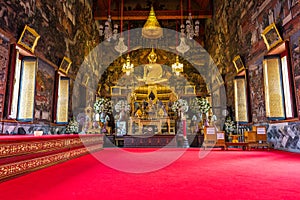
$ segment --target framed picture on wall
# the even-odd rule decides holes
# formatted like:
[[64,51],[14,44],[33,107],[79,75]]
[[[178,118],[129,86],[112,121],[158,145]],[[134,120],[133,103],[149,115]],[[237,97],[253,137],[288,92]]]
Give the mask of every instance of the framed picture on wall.
[[72,63],[72,62],[68,57],[64,57],[60,65],[59,70],[60,71],[67,75],[69,70]]
[[40,36],[35,30],[31,28],[27,25],[26,25],[17,43],[26,49],[33,53],[34,53],[35,48],[40,37]]
[[233,62],[237,72],[238,73],[244,70],[245,68],[245,67],[241,58],[238,54],[233,60],[232,62]]
[[268,50],[272,49],[274,47],[283,41],[277,29],[275,24],[273,22],[272,24],[265,28],[261,35],[262,35],[263,38]]

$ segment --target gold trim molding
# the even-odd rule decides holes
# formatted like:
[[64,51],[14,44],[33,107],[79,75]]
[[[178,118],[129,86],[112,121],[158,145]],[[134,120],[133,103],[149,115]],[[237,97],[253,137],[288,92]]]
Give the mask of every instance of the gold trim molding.
[[82,148],[56,154],[37,158],[8,164],[0,166],[0,182],[12,177],[22,174],[31,172],[40,169],[48,167],[77,157],[87,154],[92,151],[95,151],[100,150],[103,148],[102,144],[99,144],[94,146],[86,148],[84,147]]
[[30,137],[31,138],[25,137],[23,139],[19,137],[20,141],[15,141],[11,138],[1,138],[0,151],[0,158],[2,158],[4,162],[0,166],[0,182],[4,181],[13,177],[17,176],[50,166],[96,151],[103,149],[103,135],[85,135],[81,136],[79,135],[61,136],[61,138],[55,139],[48,137],[40,137],[42,138]]

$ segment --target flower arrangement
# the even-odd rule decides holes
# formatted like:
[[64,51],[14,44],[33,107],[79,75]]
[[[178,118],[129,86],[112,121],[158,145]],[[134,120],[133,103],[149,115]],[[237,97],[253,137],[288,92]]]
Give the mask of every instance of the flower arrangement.
[[179,99],[175,101],[172,105],[171,109],[176,113],[182,112],[184,113],[188,111],[189,107],[187,101],[183,99]]
[[131,111],[131,107],[130,104],[126,103],[128,102],[124,100],[119,100],[115,106],[115,109],[117,113],[121,112],[122,111],[129,112]]
[[95,112],[98,113],[104,112],[105,113],[111,113],[112,111],[112,104],[110,99],[106,98],[100,98],[96,100],[93,107]]
[[66,131],[64,132],[69,133],[78,133],[79,131],[79,124],[76,120],[74,116],[73,119],[70,120],[66,128]]
[[191,108],[194,112],[198,113],[199,112],[204,114],[208,113],[208,112],[211,108],[211,106],[209,102],[208,102],[206,98],[202,97],[200,98],[194,98],[191,103]]
[[227,119],[226,119],[224,124],[225,126],[225,131],[228,133],[232,132],[236,129],[236,125],[235,122],[230,118],[232,117],[227,117]]

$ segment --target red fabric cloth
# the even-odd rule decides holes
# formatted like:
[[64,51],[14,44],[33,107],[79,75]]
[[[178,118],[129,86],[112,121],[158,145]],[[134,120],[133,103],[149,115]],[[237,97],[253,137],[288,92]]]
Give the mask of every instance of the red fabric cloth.
[[[199,157],[199,149],[194,149],[190,148],[178,159],[166,167],[156,171],[145,173],[125,173],[111,168],[103,164],[92,155],[87,155],[73,160],[31,173],[27,175],[4,182],[0,184],[0,199],[6,200],[23,199],[62,199],[66,200],[73,199],[79,200],[84,199],[141,199],[145,200],[150,199],[258,199],[300,199],[299,187],[300,183],[300,158],[299,154],[279,151],[262,151],[258,150],[248,151],[237,150],[233,151],[226,151],[214,150],[210,152],[201,152],[206,154],[206,156]],[[111,156],[116,159],[119,154],[117,150],[113,148],[108,148],[96,153],[97,156]],[[124,149],[131,153],[142,153],[156,151],[156,149]],[[146,163],[132,161],[123,165],[137,165],[143,167]],[[169,149],[169,151],[184,151],[181,149]]]

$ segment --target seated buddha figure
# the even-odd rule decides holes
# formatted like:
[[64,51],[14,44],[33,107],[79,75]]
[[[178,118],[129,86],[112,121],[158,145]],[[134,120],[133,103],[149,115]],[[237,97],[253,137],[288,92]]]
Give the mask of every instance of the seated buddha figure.
[[151,53],[148,56],[149,64],[146,64],[144,68],[144,79],[147,84],[156,83],[161,82],[166,80],[162,79],[163,70],[161,65],[156,63],[157,58],[157,54],[155,53],[153,49],[152,49]]

